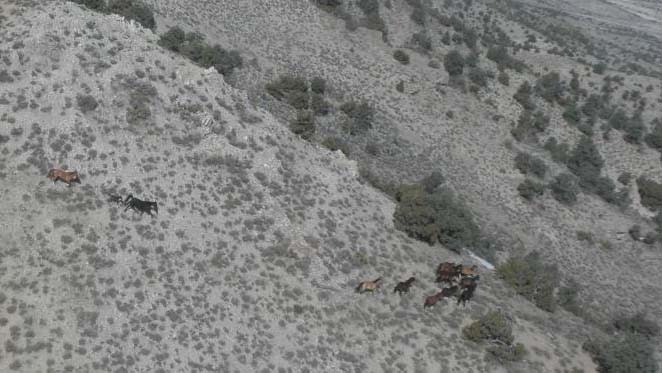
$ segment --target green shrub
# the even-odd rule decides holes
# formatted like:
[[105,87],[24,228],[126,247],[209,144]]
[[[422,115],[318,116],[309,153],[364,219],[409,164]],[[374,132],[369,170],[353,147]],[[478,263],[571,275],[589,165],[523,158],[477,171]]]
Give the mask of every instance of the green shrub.
[[645,313],[637,313],[631,316],[620,316],[615,318],[612,323],[615,329],[622,332],[632,333],[650,338],[656,337],[660,335],[660,327],[655,322],[647,319]]
[[652,122],[654,126],[652,130],[645,138],[646,144],[652,148],[662,152],[662,120],[657,119]]
[[559,163],[564,164],[566,163],[569,157],[569,145],[566,143],[559,143],[555,137],[551,137],[544,143],[544,148],[549,151],[553,160]]
[[107,10],[112,13],[118,14],[128,19],[133,20],[142,25],[143,27],[154,30],[156,26],[156,24],[152,10],[145,4],[137,0],[110,0],[108,4]]
[[394,59],[404,65],[408,65],[410,63],[410,59],[408,54],[407,53],[403,51],[398,49],[393,54]]
[[311,97],[311,108],[316,115],[323,115],[321,116],[327,115],[331,111],[332,105],[327,101],[324,98],[321,94],[314,93]]
[[509,86],[510,81],[510,77],[509,76],[505,71],[500,71],[497,78],[498,82],[505,86]]
[[531,174],[543,179],[548,168],[542,160],[527,153],[523,152],[519,152],[515,158],[515,167],[521,172],[526,175]]
[[398,189],[396,197],[398,202],[394,215],[395,224],[396,228],[405,232],[412,237],[433,244],[438,242],[452,250],[458,251],[464,247],[472,247],[480,241],[480,229],[474,221],[470,210],[462,203],[448,190],[437,190],[429,194],[421,184],[403,186]]
[[468,77],[476,86],[481,87],[486,87],[488,83],[488,79],[490,75],[488,72],[478,67],[474,67],[469,70]]
[[554,296],[555,289],[559,286],[560,280],[560,276],[556,266],[544,264],[538,252],[534,251],[522,257],[512,257],[502,264],[497,267],[497,274],[507,283],[514,288],[516,292],[534,303],[540,308],[546,311],[553,312],[556,306],[556,300]]
[[570,170],[578,177],[581,185],[584,188],[590,189],[590,184],[599,178],[604,161],[595,145],[590,137],[584,135],[580,140],[571,154],[566,164]]
[[601,341],[590,340],[583,345],[583,348],[590,353],[597,364],[599,372],[608,373],[653,373],[657,372],[657,363],[654,356],[654,346],[646,337],[632,333],[626,333],[623,335],[617,336],[605,342]]
[[511,132],[514,138],[520,142],[528,140],[537,141],[537,135],[545,130],[549,122],[549,117],[545,116],[541,111],[537,111],[534,113],[528,110],[524,110],[520,115],[517,125]]
[[445,56],[444,61],[444,65],[446,70],[451,77],[461,75],[464,69],[465,61],[463,57],[460,52],[456,50],[452,50]]
[[520,86],[516,92],[513,97],[524,109],[524,110],[531,111],[536,108],[531,98],[531,95],[533,90],[531,86],[528,81],[524,81]]
[[625,141],[634,144],[640,144],[644,136],[645,126],[641,117],[641,114],[636,114],[627,120],[624,125],[623,130],[625,133],[623,137]]
[[504,344],[509,345],[514,342],[514,337],[512,333],[512,328],[511,323],[503,313],[496,311],[490,311],[479,319],[471,324],[464,327],[462,331],[465,338],[474,342],[478,343],[484,340],[493,341],[498,341]]
[[564,94],[565,88],[563,84],[560,79],[560,76],[558,72],[551,72],[544,75],[539,79],[537,80],[535,88],[538,95],[544,99],[549,102],[561,102]]
[[425,32],[421,31],[420,32],[414,33],[412,37],[412,42],[417,45],[424,51],[430,51],[432,48],[432,44],[431,39]]
[[162,47],[175,52],[179,52],[181,47],[186,41],[186,32],[179,27],[176,26],[171,28],[166,32],[160,36],[158,43]]
[[575,101],[571,102],[566,106],[564,111],[562,115],[566,122],[571,125],[576,126],[580,123],[581,117],[581,113],[577,107]]
[[593,73],[601,75],[606,71],[607,66],[605,63],[601,62],[600,63],[594,64],[592,68]]
[[307,110],[300,110],[297,112],[297,116],[294,121],[290,123],[290,130],[294,133],[301,136],[303,139],[308,140],[313,136],[315,132],[315,128],[314,117],[313,113]]
[[93,111],[98,107],[98,103],[97,101],[93,96],[89,95],[80,95],[80,94],[76,96],[77,105],[80,111],[84,113],[91,112],[89,111]]
[[339,109],[348,116],[350,120],[345,123],[345,127],[347,127],[349,133],[353,135],[363,133],[372,127],[375,111],[368,103],[364,102],[358,103],[354,101],[344,103]]
[[511,69],[516,71],[520,73],[524,71],[525,65],[522,61],[518,60],[513,57],[509,55],[507,48],[504,46],[501,45],[497,46],[493,46],[489,48],[486,57],[491,60],[495,62],[500,70]]
[[422,179],[420,183],[424,189],[428,193],[433,193],[445,180],[442,174],[438,171],[434,171],[429,175],[423,179]]
[[519,191],[520,196],[529,201],[544,194],[544,185],[538,182],[536,182],[530,179],[526,179],[517,187],[518,193]]
[[620,174],[617,180],[622,184],[625,185],[629,185],[630,182],[632,178],[632,174],[628,172],[624,172]]
[[[565,286],[560,287],[557,293],[557,304],[564,309],[576,315],[580,316],[582,313],[582,309],[578,303],[577,299],[580,289],[579,283],[573,280],[569,280]],[[589,233],[591,241],[592,243],[592,235]]]
[[328,149],[332,151],[335,151],[340,150],[347,156],[350,154],[348,145],[341,139],[337,137],[326,137],[322,142],[321,144]]
[[325,93],[326,89],[326,82],[323,78],[319,77],[315,77],[311,80],[311,84],[310,82],[312,92],[316,93],[321,95]]
[[512,362],[521,360],[527,351],[521,343],[513,344],[514,340],[512,329],[511,322],[503,313],[496,311],[490,311],[478,320],[463,328],[462,332],[464,337],[477,343],[485,341],[490,343],[487,350],[491,357],[502,363]]
[[106,7],[105,0],[73,0],[73,2],[83,5],[92,10],[99,11],[105,11]]
[[558,174],[555,179],[550,185],[551,191],[552,189],[552,194],[556,200],[564,204],[569,205],[574,204],[577,200],[577,194],[580,192],[576,177],[570,174],[566,173]]
[[180,53],[195,63],[205,68],[214,67],[220,74],[229,75],[234,69],[242,66],[243,60],[238,51],[232,50],[228,51],[217,44],[212,46],[205,43],[203,35],[196,33],[185,33],[180,27],[173,27],[161,36],[158,43],[161,46],[169,50]]
[[654,181],[650,180],[643,176],[642,176],[637,179],[637,184],[641,202],[643,206],[653,211],[659,210],[662,206],[662,185]]

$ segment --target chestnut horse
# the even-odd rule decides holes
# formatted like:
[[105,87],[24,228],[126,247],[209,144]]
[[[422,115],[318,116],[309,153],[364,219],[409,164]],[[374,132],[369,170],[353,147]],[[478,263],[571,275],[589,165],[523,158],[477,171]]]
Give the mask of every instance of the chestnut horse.
[[379,286],[379,282],[382,278],[377,278],[376,280],[372,281],[366,281],[362,282],[356,287],[355,291],[359,293],[362,293],[368,291],[372,292],[376,290]]
[[81,183],[79,175],[77,171],[70,171],[54,168],[49,170],[47,177],[55,183],[57,180],[61,180],[71,186],[71,183],[74,182]]
[[424,308],[431,307],[435,305],[438,301],[446,297],[449,297],[455,294],[458,290],[458,286],[457,285],[442,289],[439,293],[433,295],[426,298],[424,304]]
[[477,265],[473,265],[470,267],[466,266],[462,266],[460,273],[461,277],[474,277],[478,276],[478,269]]

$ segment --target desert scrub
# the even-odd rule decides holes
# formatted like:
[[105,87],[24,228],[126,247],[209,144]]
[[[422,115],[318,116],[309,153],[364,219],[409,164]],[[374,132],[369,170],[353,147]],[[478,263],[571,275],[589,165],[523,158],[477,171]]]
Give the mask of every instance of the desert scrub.
[[544,75],[537,80],[535,87],[536,94],[541,97],[545,100],[550,103],[555,102],[562,103],[565,87],[561,80],[558,72],[551,72]]
[[170,29],[160,37],[158,44],[167,49],[179,53],[183,55],[195,63],[205,68],[214,67],[220,74],[225,75],[231,74],[233,70],[242,66],[243,60],[238,51],[234,50],[227,50],[223,48],[218,44],[210,45],[206,43],[202,34],[191,32],[187,33],[177,26]]
[[412,237],[430,244],[439,243],[457,252],[464,247],[473,247],[480,242],[481,233],[479,227],[474,221],[471,211],[448,189],[435,189],[431,193],[421,184],[401,186],[397,191],[396,196],[398,204],[394,213],[395,224],[396,228],[405,232]]
[[513,344],[514,340],[511,323],[507,316],[500,312],[496,311],[490,311],[478,320],[462,329],[462,333],[465,338],[477,343],[486,342],[491,343],[487,350],[491,357],[502,363],[517,361],[522,359],[526,352],[525,348],[521,343]]
[[71,0],[75,3],[77,3],[85,6],[90,9],[98,11],[105,11],[106,9],[106,5],[105,0]]
[[396,50],[393,54],[393,58],[397,61],[404,65],[408,65],[410,62],[410,58],[408,54],[402,50]]
[[544,264],[538,252],[534,251],[524,256],[517,256],[511,257],[505,262],[497,267],[497,272],[498,276],[515,289],[517,293],[530,300],[540,308],[549,312],[553,312],[557,304],[554,293],[560,282],[560,276],[557,267],[553,265]]

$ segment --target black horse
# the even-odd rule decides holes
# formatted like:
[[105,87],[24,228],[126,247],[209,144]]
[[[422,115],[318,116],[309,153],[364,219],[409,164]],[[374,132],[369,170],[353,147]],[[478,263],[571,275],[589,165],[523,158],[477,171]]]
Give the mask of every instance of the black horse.
[[477,287],[478,283],[474,281],[471,284],[464,288],[462,292],[458,298],[457,304],[459,305],[461,302],[463,306],[466,306],[466,302],[470,301]]
[[130,193],[125,200],[124,203],[126,207],[124,211],[126,211],[130,208],[137,212],[143,213],[147,213],[152,217],[152,210],[158,215],[158,207],[157,202],[153,201],[144,201],[134,197]]
[[407,293],[412,284],[415,280],[415,278],[411,276],[408,280],[401,282],[399,282],[396,286],[393,293],[397,292],[401,294],[403,293]]

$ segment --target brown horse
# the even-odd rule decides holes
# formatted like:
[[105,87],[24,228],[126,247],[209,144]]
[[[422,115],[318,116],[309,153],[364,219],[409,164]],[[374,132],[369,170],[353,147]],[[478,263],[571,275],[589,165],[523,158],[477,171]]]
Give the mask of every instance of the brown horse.
[[359,293],[362,293],[367,291],[372,292],[376,290],[379,286],[379,282],[382,278],[378,278],[373,281],[366,281],[362,282],[356,287],[355,291]]
[[442,289],[439,293],[433,295],[426,298],[424,304],[424,308],[431,307],[435,305],[438,301],[446,297],[449,297],[455,294],[458,290],[458,286],[457,285]]
[[436,282],[444,282],[452,284],[455,279],[459,276],[462,266],[461,264],[457,264],[450,262],[444,262],[439,265],[437,269],[437,275]]
[[55,183],[57,180],[61,180],[71,186],[71,183],[74,182],[81,183],[79,175],[77,171],[70,171],[54,168],[49,170],[47,177]]
[[393,293],[398,292],[401,294],[404,293],[407,293],[412,284],[415,280],[415,277],[411,277],[407,280],[402,282],[399,282],[396,286]]

